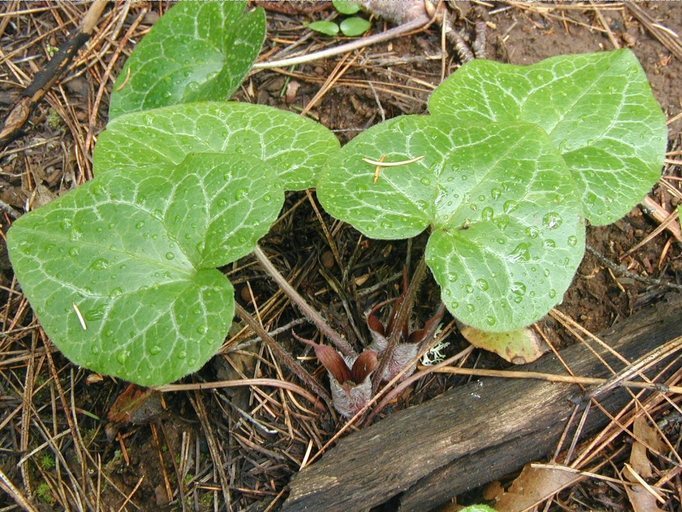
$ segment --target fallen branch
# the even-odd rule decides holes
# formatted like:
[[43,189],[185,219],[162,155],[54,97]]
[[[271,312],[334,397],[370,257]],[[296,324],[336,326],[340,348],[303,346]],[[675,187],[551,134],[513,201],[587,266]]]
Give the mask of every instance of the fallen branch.
[[[574,384],[499,378],[481,380],[457,387],[426,403],[401,411],[343,439],[317,462],[301,470],[290,482],[290,495],[282,509],[289,512],[307,510],[339,511],[365,509],[398,499],[401,511],[428,510],[467,490],[496,479],[552,452],[566,427],[565,422],[577,408],[581,410],[591,403],[592,395]],[[601,337],[611,348],[632,362],[682,335],[679,313],[682,302],[678,296],[674,302],[657,304],[616,325]],[[600,346],[589,349],[582,343],[563,350],[560,355],[575,374],[607,379],[613,375],[593,355],[594,350],[614,368],[628,368],[636,366],[641,373],[647,373],[659,367],[647,359],[649,366],[626,365],[609,350]],[[619,380],[619,386],[598,396],[600,405],[607,411],[617,411],[631,399]],[[551,355],[518,369],[549,374],[566,373],[556,356]],[[580,432],[584,437],[610,420],[593,406]],[[619,376],[633,377],[626,371],[620,371]]]
[[23,127],[28,121],[35,107],[47,93],[55,82],[62,76],[80,49],[90,38],[99,19],[107,4],[107,0],[95,0],[91,5],[86,14],[77,33],[71,37],[60,47],[55,55],[47,64],[44,69],[37,73],[31,83],[21,94],[20,99],[5,118],[0,134],[0,149],[17,137]]

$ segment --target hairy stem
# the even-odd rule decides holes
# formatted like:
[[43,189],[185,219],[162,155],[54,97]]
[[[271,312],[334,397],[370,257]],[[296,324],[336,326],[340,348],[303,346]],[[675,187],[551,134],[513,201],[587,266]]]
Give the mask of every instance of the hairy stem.
[[304,298],[300,295],[274,266],[270,260],[258,245],[253,253],[266,272],[275,280],[282,290],[307,318],[330,340],[341,353],[347,356],[357,355],[348,342],[339,333],[329,326],[319,313],[306,302]]
[[389,362],[392,358],[393,352],[400,339],[402,332],[401,326],[408,322],[412,309],[416,292],[424,278],[426,274],[426,264],[425,257],[422,255],[415,270],[404,298],[399,307],[395,322],[395,327],[391,333],[387,343],[387,347],[382,355],[379,365],[373,375],[373,388],[374,394],[378,390],[384,371]]

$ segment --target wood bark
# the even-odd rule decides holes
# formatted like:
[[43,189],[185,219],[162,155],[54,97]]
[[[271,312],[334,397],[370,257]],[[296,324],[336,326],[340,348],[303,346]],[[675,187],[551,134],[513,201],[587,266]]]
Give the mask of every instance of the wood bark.
[[[317,462],[301,470],[290,482],[290,493],[282,509],[289,512],[312,510],[337,511],[364,510],[388,502],[405,511],[428,510],[467,490],[499,478],[553,451],[569,417],[578,404],[582,412],[589,402],[579,386],[535,380],[515,380],[494,378],[480,380],[453,389],[428,402],[396,413],[343,439]],[[633,361],[666,342],[682,335],[680,316],[681,301],[678,295],[671,302],[663,302],[639,312],[601,335],[604,341],[629,360]],[[562,350],[561,355],[575,375],[609,378],[612,374],[583,343]],[[566,375],[566,371],[557,358],[551,354],[532,364],[513,369]],[[631,396],[624,388],[617,388],[597,400],[609,411],[614,412],[627,403]],[[607,423],[609,418],[592,406],[583,432],[583,437]],[[626,366],[602,347],[590,341],[592,350],[598,353],[617,371]]]

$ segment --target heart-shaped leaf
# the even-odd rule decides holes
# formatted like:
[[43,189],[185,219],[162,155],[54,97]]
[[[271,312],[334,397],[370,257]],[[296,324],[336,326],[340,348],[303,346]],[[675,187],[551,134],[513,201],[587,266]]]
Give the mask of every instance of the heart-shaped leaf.
[[8,247],[12,265],[25,293],[49,337],[69,359],[88,368],[147,386],[168,383],[200,368],[219,349],[233,317],[234,301],[232,284],[216,269],[249,253],[275,220],[283,203],[283,192],[275,182],[259,178],[265,163],[252,157],[234,156],[228,161],[223,154],[192,154],[170,171],[142,169],[103,175],[43,207],[18,219],[8,232]]
[[245,13],[246,1],[242,0],[219,2],[187,1],[179,3],[162,16],[147,36],[141,40],[124,66],[113,88],[109,113],[111,119],[126,113],[156,108],[181,103],[228,99],[238,88],[257,57],[265,37],[266,23],[264,11],[260,8]]
[[317,174],[329,155],[338,150],[339,142],[332,132],[320,124],[292,113],[266,106],[231,102],[205,102],[177,105],[123,116],[109,123],[106,130],[100,135],[94,154],[94,164],[97,176],[139,169],[169,169],[181,162],[188,154],[204,152],[224,153],[229,161],[233,154],[242,154],[263,160],[267,164],[257,171],[257,177],[265,181],[279,181],[284,190],[302,190],[313,185]]
[[535,124],[546,131],[563,156],[575,180],[581,184],[584,215],[594,224],[607,224],[622,217],[645,196],[659,178],[667,141],[666,120],[651,90],[645,74],[633,53],[628,50],[553,57],[529,66],[518,66],[483,60],[475,60],[463,66],[436,89],[430,99],[429,108],[433,114],[451,115],[455,124],[520,121]]
[[430,225],[433,231],[427,246],[426,259],[441,289],[443,300],[452,314],[468,325],[487,331],[510,331],[533,323],[559,302],[570,283],[584,252],[584,227],[580,213],[579,195],[563,160],[543,130],[525,123],[489,123],[482,125],[455,125],[448,116],[407,116],[383,123],[364,132],[350,142],[328,164],[318,185],[318,197],[327,211],[336,217],[350,223],[370,238],[397,239],[415,236]]

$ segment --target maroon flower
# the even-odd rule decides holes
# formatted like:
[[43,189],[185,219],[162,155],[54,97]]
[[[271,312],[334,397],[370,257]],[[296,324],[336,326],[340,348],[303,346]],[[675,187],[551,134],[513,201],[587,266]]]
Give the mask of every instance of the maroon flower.
[[333,402],[337,411],[345,417],[352,417],[369,402],[372,396],[372,386],[370,376],[378,364],[376,351],[370,350],[365,350],[358,356],[351,356],[345,357],[331,347],[304,340],[308,344],[312,346],[319,361],[327,369],[330,379],[330,385]]

